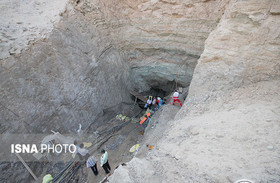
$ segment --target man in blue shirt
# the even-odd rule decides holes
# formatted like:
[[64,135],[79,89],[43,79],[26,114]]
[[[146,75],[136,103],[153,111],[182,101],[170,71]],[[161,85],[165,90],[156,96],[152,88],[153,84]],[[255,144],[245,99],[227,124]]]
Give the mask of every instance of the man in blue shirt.
[[94,157],[96,156],[90,156],[87,161],[87,168],[89,168],[89,166],[92,170],[95,176],[99,175],[98,174],[97,166],[97,162],[98,160]]

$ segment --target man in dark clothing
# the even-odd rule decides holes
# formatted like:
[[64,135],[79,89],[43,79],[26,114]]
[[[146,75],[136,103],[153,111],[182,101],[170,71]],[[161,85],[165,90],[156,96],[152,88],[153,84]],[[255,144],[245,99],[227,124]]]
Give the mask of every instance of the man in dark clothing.
[[87,168],[89,168],[89,166],[92,170],[95,176],[99,175],[98,174],[97,166],[97,162],[98,160],[94,157],[96,156],[90,156],[87,161]]

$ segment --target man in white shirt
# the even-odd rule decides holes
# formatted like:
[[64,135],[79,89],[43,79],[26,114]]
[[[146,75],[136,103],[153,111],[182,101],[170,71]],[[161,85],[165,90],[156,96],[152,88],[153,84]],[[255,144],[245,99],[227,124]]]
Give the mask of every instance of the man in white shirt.
[[[84,163],[85,163],[85,158],[88,158],[85,156],[88,156],[88,152],[90,152],[88,150],[84,148],[84,144],[80,144],[80,145],[76,145],[76,152],[75,152],[78,156],[80,161]],[[77,144],[77,142],[74,142],[74,145],[76,143]]]
[[80,144],[80,148],[77,148],[77,152],[82,156],[84,157],[85,156],[88,154],[88,150],[84,148],[84,144]]
[[107,175],[108,173],[109,175],[111,168],[108,162],[108,155],[107,150],[106,152],[103,148],[101,151],[102,156],[101,157],[101,168],[102,166],[105,171]]
[[148,98],[147,102],[144,107],[144,108],[148,108],[148,106],[150,110],[151,108],[152,100]]
[[182,106],[182,104],[180,100],[179,99],[179,93],[176,89],[173,95],[173,106],[175,102],[180,104],[181,108]]

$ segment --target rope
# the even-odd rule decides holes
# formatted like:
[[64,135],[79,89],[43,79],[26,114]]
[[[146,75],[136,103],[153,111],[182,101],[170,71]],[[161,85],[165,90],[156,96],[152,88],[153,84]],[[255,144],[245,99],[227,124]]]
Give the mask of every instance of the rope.
[[[77,171],[78,169],[81,165],[81,164],[82,163],[79,162],[75,163],[76,164],[72,167],[71,171],[67,172],[67,174],[61,179],[60,180],[58,183],[60,183],[64,182],[65,179],[67,182],[68,182]],[[69,177],[70,175],[70,179]]]
[[[92,122],[85,128],[84,133],[86,133],[88,131],[92,124],[94,124],[97,120],[98,122],[100,118],[103,117],[104,113],[104,110],[108,110],[109,109],[117,106],[123,104],[129,105],[133,105],[135,103],[127,102],[121,102],[115,105],[102,110],[103,111],[98,114],[98,116],[97,114],[98,118]],[[113,117],[111,120],[114,119]],[[132,111],[132,108],[131,109]]]
[[166,98],[166,103],[169,103],[170,99],[170,96],[173,92],[175,88],[174,87],[176,83],[176,87],[177,86],[176,81],[175,82],[174,81],[171,89],[171,92],[165,97],[163,98]]
[[81,164],[79,164],[73,171],[70,175],[69,180],[68,178],[67,183],[70,182],[71,179],[77,171],[78,169],[79,167],[80,169]]
[[176,91],[178,89],[177,84],[177,77],[178,73],[177,71],[175,80],[176,84]]
[[[64,179],[67,174],[69,170],[73,165],[73,164],[72,162],[71,166],[68,167],[63,173],[60,177],[57,178],[59,179],[55,180],[59,182],[57,183],[59,183]],[[54,182],[55,182],[55,181],[54,180]]]
[[[178,73],[176,73],[175,81],[174,79],[173,82],[174,80],[171,90],[171,92],[165,97],[163,98],[167,98],[166,101],[166,103],[169,103],[171,99],[170,96],[173,92],[174,90],[175,89],[177,90],[178,88],[178,81],[177,76],[178,78]],[[175,86],[175,88],[173,87]]]
[[55,177],[54,176],[53,180],[49,181],[48,183],[52,181],[54,182],[58,180],[61,176],[61,174],[62,174],[67,170],[68,170],[71,165],[72,165],[74,161],[70,161],[72,162],[69,162],[65,168]]

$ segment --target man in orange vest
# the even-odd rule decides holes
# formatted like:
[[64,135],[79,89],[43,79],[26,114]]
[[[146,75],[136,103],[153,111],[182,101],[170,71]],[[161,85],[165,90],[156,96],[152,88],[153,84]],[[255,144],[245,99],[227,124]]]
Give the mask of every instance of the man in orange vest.
[[180,100],[179,99],[179,93],[176,89],[173,95],[173,106],[175,102],[180,104],[181,107],[182,105],[182,104]]

